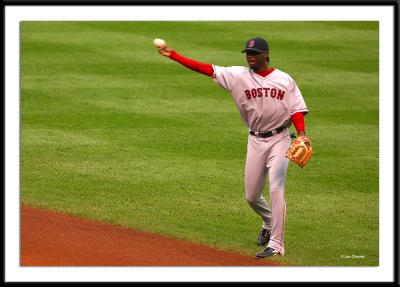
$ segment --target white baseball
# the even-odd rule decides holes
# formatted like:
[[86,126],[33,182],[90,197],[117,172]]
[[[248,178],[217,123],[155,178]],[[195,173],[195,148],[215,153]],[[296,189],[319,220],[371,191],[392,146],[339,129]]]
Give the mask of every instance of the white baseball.
[[159,47],[159,48],[162,47],[166,46],[166,42],[164,40],[160,39],[154,39],[153,42],[154,46]]

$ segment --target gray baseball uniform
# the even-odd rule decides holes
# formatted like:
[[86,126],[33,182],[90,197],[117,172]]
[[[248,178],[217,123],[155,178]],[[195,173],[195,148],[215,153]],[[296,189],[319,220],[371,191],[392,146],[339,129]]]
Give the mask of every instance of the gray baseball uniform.
[[[284,256],[284,233],[286,208],[285,197],[285,178],[289,160],[284,156],[291,143],[289,129],[291,123],[291,115],[300,112],[307,113],[308,111],[300,91],[295,82],[289,75],[277,69],[272,70],[270,74],[264,77],[255,73],[249,68],[240,66],[224,67],[213,65],[214,73],[213,80],[230,93],[240,113],[243,120],[252,134],[248,136],[246,164],[245,169],[245,189],[246,199],[251,208],[263,219],[263,227],[272,230],[268,246],[276,250]],[[263,192],[266,182],[266,176],[269,180],[270,207],[263,196]],[[258,133],[268,132],[272,130],[272,137],[259,137]],[[282,127],[281,132],[275,130]]]

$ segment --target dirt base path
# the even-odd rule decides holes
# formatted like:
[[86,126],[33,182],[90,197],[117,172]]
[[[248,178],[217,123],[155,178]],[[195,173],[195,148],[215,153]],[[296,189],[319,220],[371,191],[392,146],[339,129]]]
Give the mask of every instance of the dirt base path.
[[63,214],[24,206],[22,207],[21,230],[21,266],[28,266],[262,266],[279,265],[273,261],[259,260],[239,254],[218,250],[211,247],[149,233],[84,219],[77,218]]

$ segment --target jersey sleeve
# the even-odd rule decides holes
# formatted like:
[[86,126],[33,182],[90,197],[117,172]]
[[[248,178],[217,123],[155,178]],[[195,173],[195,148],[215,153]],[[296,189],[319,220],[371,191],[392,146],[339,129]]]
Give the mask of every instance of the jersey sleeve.
[[296,83],[293,79],[289,77],[290,85],[290,115],[294,115],[295,113],[302,112],[305,116],[308,112],[308,109],[306,105],[302,95],[299,88]]
[[188,68],[195,71],[208,76],[211,76],[215,73],[211,64],[202,63],[192,59],[183,56],[179,54],[175,51],[172,51],[169,57],[173,60],[178,62]]
[[214,74],[212,75],[213,79],[213,81],[219,85],[223,88],[228,91],[231,91],[235,84],[237,79],[237,76],[240,72],[241,71],[240,67],[224,67],[213,65]]

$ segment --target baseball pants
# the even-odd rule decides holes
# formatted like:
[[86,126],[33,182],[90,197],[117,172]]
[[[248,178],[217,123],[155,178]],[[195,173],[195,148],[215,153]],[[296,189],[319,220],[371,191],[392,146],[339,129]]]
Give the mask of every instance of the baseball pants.
[[[285,156],[286,150],[290,147],[291,141],[289,130],[286,129],[280,133],[268,138],[262,138],[250,135],[248,137],[247,154],[245,170],[245,191],[246,199],[251,208],[263,219],[263,227],[271,230],[270,240],[267,246],[276,250],[282,255],[284,255],[284,235],[286,208],[285,197],[285,178],[289,160]],[[263,195],[267,177],[269,181],[269,187],[270,207]]]

